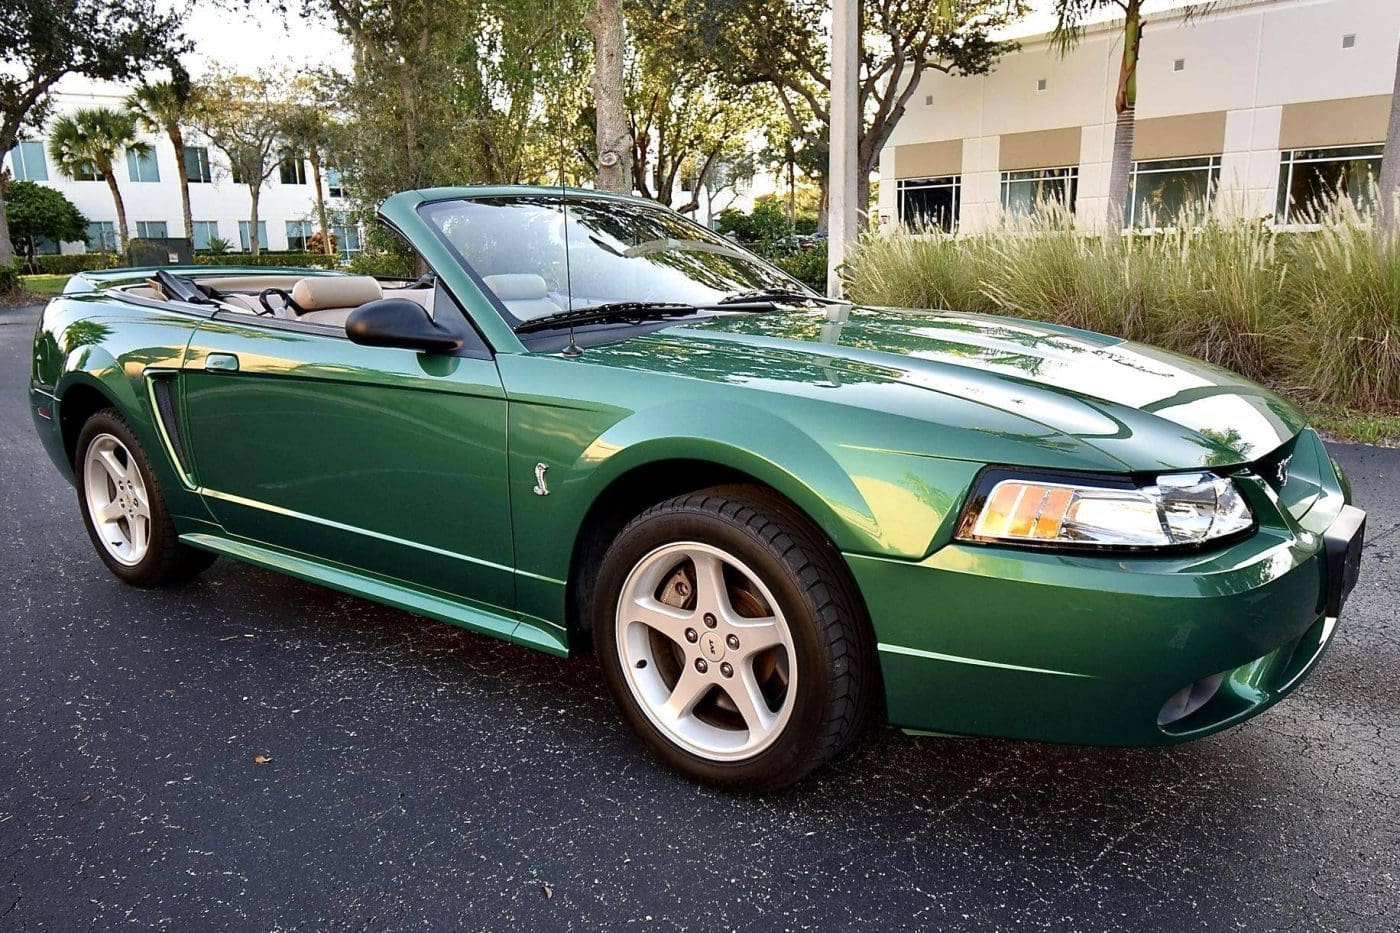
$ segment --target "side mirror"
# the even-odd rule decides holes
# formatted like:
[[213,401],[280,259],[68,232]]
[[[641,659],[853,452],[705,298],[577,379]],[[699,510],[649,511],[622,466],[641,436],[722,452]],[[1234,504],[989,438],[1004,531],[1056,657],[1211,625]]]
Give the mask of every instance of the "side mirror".
[[363,345],[403,348],[430,353],[448,353],[461,348],[463,341],[431,318],[424,307],[411,300],[400,298],[387,298],[364,303],[351,312],[345,324],[346,333],[352,342]]

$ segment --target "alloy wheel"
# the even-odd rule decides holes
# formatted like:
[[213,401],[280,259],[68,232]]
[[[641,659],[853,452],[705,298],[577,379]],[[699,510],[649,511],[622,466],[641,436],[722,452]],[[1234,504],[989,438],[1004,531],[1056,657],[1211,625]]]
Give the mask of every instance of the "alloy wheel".
[[630,690],[651,722],[676,744],[697,755],[715,761],[742,760],[756,755],[777,740],[792,714],[797,674],[792,636],[776,600],[760,578],[736,557],[717,547],[697,542],[680,542],[660,547],[641,558],[628,575],[618,601],[615,631],[621,665]]
[[87,448],[84,465],[84,490],[89,517],[108,555],[123,565],[133,566],[141,562],[149,549],[152,523],[150,502],[146,486],[138,465],[130,450],[113,434],[103,433],[93,438]]

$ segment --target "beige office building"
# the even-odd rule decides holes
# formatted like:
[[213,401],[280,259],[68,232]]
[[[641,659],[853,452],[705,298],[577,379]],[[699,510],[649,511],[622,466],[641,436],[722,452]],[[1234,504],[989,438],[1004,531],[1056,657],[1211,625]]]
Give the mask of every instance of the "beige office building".
[[[1298,224],[1319,196],[1342,189],[1360,198],[1379,169],[1400,42],[1400,0],[1234,0],[1189,21],[1170,11],[1149,17],[1141,48],[1134,165],[1126,220],[1140,225],[1176,211],[1184,201],[1207,202],[1213,208]],[[924,78],[880,159],[880,221],[882,226],[921,223],[972,231],[997,223],[1006,211],[1027,212],[1047,196],[1069,200],[1084,224],[1098,225],[1105,214],[1115,121],[1114,97],[1121,54],[1120,20],[1091,26],[1081,43],[1063,57],[1050,45],[1048,35],[1029,36],[986,77],[951,77],[935,72]]]

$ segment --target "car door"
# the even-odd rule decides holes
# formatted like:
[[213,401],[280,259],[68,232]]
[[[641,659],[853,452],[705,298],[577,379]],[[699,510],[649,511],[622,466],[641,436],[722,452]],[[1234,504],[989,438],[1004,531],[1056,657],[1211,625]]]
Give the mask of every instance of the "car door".
[[506,469],[506,401],[494,359],[441,285],[433,303],[438,321],[450,313],[471,337],[454,356],[353,344],[340,329],[222,311],[197,329],[187,350],[182,380],[186,422],[195,474],[210,511],[228,533],[457,597],[508,609],[514,606],[513,562]]

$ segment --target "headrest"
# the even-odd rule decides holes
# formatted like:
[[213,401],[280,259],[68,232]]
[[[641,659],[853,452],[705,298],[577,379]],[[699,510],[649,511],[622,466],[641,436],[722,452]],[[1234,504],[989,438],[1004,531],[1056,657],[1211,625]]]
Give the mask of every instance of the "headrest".
[[536,274],[519,273],[490,275],[483,277],[484,283],[498,299],[504,302],[542,299],[547,297],[548,287],[543,277]]
[[292,300],[305,311],[321,310],[335,308],[354,308],[382,297],[382,290],[377,280],[370,276],[338,276],[310,277],[298,280],[291,291]]

